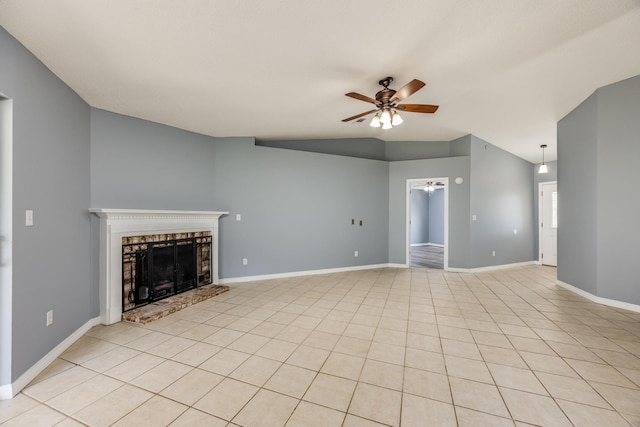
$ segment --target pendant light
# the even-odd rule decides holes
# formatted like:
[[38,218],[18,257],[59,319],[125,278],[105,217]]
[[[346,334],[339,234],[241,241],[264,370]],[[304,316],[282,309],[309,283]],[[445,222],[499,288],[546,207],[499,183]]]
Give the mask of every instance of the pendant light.
[[540,174],[544,174],[548,173],[548,168],[544,160],[544,151],[547,146],[546,144],[542,144],[540,147],[542,148],[543,154],[543,159],[542,163],[539,168],[538,173]]

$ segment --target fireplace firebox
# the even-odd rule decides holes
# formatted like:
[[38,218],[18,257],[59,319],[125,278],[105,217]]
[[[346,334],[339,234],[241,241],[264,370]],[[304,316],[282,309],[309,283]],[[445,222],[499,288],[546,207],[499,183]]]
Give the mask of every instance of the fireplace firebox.
[[211,283],[212,236],[210,231],[163,234],[143,236],[131,236],[122,238],[122,257],[123,311],[127,311],[170,296]]

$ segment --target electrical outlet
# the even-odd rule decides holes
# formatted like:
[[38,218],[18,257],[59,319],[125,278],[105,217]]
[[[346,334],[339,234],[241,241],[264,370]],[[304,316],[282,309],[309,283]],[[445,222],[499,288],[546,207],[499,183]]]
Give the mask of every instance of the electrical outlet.
[[25,210],[25,226],[33,226],[33,210]]
[[493,252],[492,250],[492,256],[495,257],[496,255],[495,249]]
[[46,314],[46,326],[49,326],[53,324],[53,310],[49,310]]
[[242,219],[241,214],[236,214],[236,221],[241,221]]
[[354,256],[357,257],[359,256],[359,254],[357,250],[355,251],[354,252]]
[[244,266],[248,265],[248,260],[247,258],[243,258],[242,262]]

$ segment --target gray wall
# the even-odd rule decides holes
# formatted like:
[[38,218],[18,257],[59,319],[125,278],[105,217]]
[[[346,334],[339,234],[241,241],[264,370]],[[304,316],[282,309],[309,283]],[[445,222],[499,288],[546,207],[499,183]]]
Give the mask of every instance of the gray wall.
[[[429,238],[428,242],[434,244],[444,244],[444,230],[445,226],[444,219],[444,208],[445,206],[444,189],[435,189],[429,198],[428,226],[429,230],[428,238]],[[457,185],[450,181],[449,185]]]
[[557,273],[558,279],[596,295],[597,289],[597,205],[600,195],[597,189],[597,101],[595,96],[591,96],[560,121],[557,128],[558,144],[557,150],[558,158],[558,262]]
[[[476,221],[471,221],[471,258],[469,267],[478,267],[509,264],[534,260],[533,245],[533,164],[471,135],[471,146],[470,169],[471,173],[470,192],[470,215],[476,215]],[[496,255],[492,256],[494,250]]]
[[346,138],[344,139],[326,139],[304,140],[256,140],[256,145],[265,147],[280,148],[303,151],[363,158],[377,160],[385,160],[385,142],[379,139],[373,138]]
[[[348,139],[327,139],[305,140],[284,140],[280,141],[268,140],[257,140],[256,145],[260,146],[295,150],[362,158],[376,160],[394,161],[449,157],[455,154],[451,153],[452,146],[449,141],[384,141],[374,138],[352,138]],[[454,155],[468,155],[468,153]]]
[[418,189],[412,189],[410,197],[411,206],[410,207],[411,223],[410,232],[410,244],[424,244],[429,243],[429,196],[425,191]]
[[597,279],[599,296],[640,305],[640,251],[638,243],[640,239],[640,230],[637,225],[640,202],[640,193],[637,189],[637,185],[640,180],[640,169],[638,165],[640,158],[640,76],[597,90],[598,126],[597,160],[598,164],[597,185],[598,201],[597,205],[598,263]]
[[433,158],[443,158],[451,156],[450,149],[450,143],[447,141],[389,141],[385,143],[385,159],[389,161],[394,161],[411,160]]
[[534,238],[534,259],[539,261],[539,200],[540,202],[539,187],[540,183],[557,181],[557,161],[545,162],[548,167],[548,174],[539,174],[538,171],[540,164],[535,164],[533,170],[533,180],[534,184],[533,189],[533,226],[532,230]]
[[634,189],[640,175],[637,165],[640,154],[638,139],[640,132],[640,76],[599,89],[558,123],[558,180],[559,192],[558,279],[598,296],[636,304],[640,304],[640,267],[638,263],[640,231],[637,226],[637,207],[640,203],[640,194]]
[[[224,278],[383,263],[387,262],[388,189],[388,162],[381,161],[255,146],[251,138],[241,140],[219,140],[216,144],[216,153],[213,168],[216,174],[216,208],[232,212],[221,221],[221,273]],[[242,214],[242,222],[234,221],[237,213]],[[249,258],[248,266],[242,265],[242,258]],[[355,250],[359,250],[359,257],[354,257]],[[355,225],[351,225],[351,219],[357,220]],[[357,225],[361,218],[364,226]]]
[[[13,281],[12,382],[52,349],[90,319],[91,292],[90,279],[89,201],[90,197],[89,175],[90,135],[89,106],[56,77],[1,27],[0,29],[0,91],[13,100]],[[25,209],[34,210],[34,227],[24,227]],[[46,311],[54,309],[54,324],[45,327]]]
[[[406,180],[433,177],[449,177],[449,224],[448,259],[450,267],[468,268],[470,262],[469,217],[470,205],[469,182],[470,160],[468,156],[434,159],[391,162],[389,166],[389,198],[388,202],[389,216],[389,263],[406,264]],[[456,185],[453,180],[457,177],[463,177],[464,184]]]
[[215,138],[205,136],[163,125],[91,108],[91,203],[93,208],[118,208],[208,210],[215,210],[214,189],[215,181],[214,164]]
[[640,231],[637,226],[637,207],[640,203],[640,193],[634,190],[640,174],[637,164],[640,157],[640,145],[637,140],[640,133],[640,75],[599,89],[558,123],[558,213],[559,217],[558,240],[558,279],[595,295],[634,304],[640,304],[640,266],[638,262]]

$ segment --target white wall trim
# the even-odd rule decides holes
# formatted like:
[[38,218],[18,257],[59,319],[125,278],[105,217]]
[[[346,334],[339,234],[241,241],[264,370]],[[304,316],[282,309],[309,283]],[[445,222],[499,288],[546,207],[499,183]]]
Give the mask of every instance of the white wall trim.
[[13,383],[0,386],[0,400],[12,399],[17,394],[46,368],[58,357],[95,325],[100,324],[100,317],[96,317],[89,320],[50,351],[35,364],[24,373]]
[[227,278],[222,278],[219,280],[220,284],[228,284],[266,280],[274,279],[287,278],[301,276],[318,275],[344,272],[365,270],[385,268],[406,268],[406,265],[400,264],[390,264],[381,264],[365,265],[345,267],[316,270],[314,270],[280,273],[261,275]]
[[624,309],[640,313],[640,305],[633,304],[597,296],[579,288],[556,279],[556,283],[560,286],[585,298],[593,302],[600,304],[607,305],[612,307]]
[[475,273],[492,271],[529,265],[536,264],[535,260],[530,261],[515,263],[500,265],[472,268],[465,268],[449,267],[446,271],[452,272],[471,273]]
[[[0,384],[10,382],[12,375],[12,336],[13,330],[12,317],[12,289],[13,283],[12,265],[13,199],[13,121],[12,100],[5,98],[0,92]],[[6,394],[5,385],[0,385],[0,400],[2,395]]]

